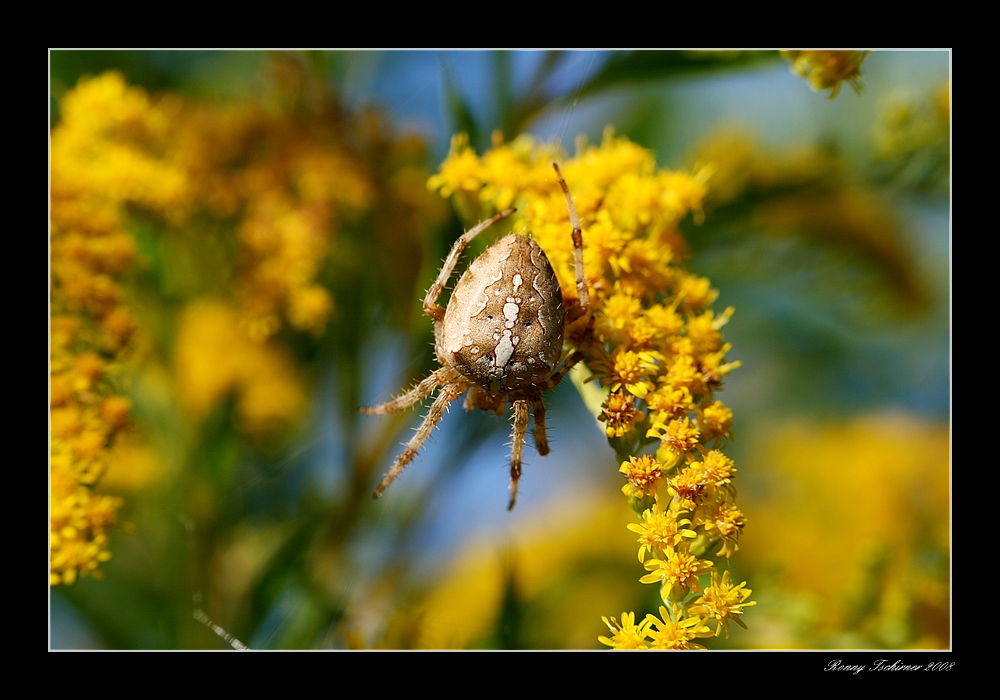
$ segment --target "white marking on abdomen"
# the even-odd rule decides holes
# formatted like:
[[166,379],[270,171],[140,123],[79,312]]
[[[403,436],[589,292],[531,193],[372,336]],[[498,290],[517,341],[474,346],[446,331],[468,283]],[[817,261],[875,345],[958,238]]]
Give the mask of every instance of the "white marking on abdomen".
[[512,297],[508,297],[508,302],[503,305],[503,314],[506,319],[505,327],[509,329],[513,327],[517,319],[520,309],[520,308],[514,301]]
[[495,358],[494,367],[504,367],[507,363],[514,352],[514,348],[511,339],[512,332],[509,330],[503,330],[503,336],[498,343],[495,349]]
[[[503,274],[502,270],[496,270],[496,276],[489,280],[486,285],[484,285],[481,298],[477,300],[475,305],[470,309],[469,316],[471,318],[476,316],[485,309],[489,300],[488,292],[487,291],[490,286],[503,279]],[[499,288],[498,287],[497,294],[500,293]]]

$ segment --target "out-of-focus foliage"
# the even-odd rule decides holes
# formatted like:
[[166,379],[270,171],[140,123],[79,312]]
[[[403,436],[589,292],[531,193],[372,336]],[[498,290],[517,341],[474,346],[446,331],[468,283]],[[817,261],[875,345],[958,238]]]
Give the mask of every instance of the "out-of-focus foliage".
[[453,411],[417,461],[378,503],[370,494],[417,413],[363,419],[356,411],[432,370],[431,326],[418,301],[463,225],[426,186],[456,132],[483,153],[498,128],[505,143],[531,132],[539,143],[570,142],[581,133],[596,143],[609,122],[634,143],[660,152],[658,166],[706,175],[702,214],[682,220],[670,251],[697,278],[709,278],[722,306],[737,308],[725,331],[743,367],[726,378],[726,403],[735,419],[725,453],[738,465],[746,528],[729,568],[729,585],[749,580],[758,605],[741,615],[749,628],[702,642],[714,648],[950,646],[948,197],[951,124],[947,53],[875,53],[841,64],[793,63],[818,90],[862,81],[864,92],[817,95],[777,52],[368,52],[285,54],[242,52],[52,52],[50,417],[52,644],[57,647],[227,648],[209,621],[252,648],[599,648],[600,615],[634,609],[633,627],[664,604],[655,587],[641,584],[616,455],[606,444],[607,430],[567,381],[547,398],[554,451],[544,459],[529,457],[517,513],[504,511],[508,422],[490,414]]
[[927,304],[928,293],[914,263],[914,252],[907,247],[902,221],[885,196],[857,180],[857,175],[848,172],[847,165],[831,150],[814,144],[785,151],[764,148],[757,143],[753,135],[741,129],[723,129],[695,145],[689,158],[694,164],[711,170],[708,204],[713,212],[708,230],[694,233],[709,236],[724,227],[739,236],[764,235],[809,239],[812,244],[844,257],[882,279],[875,282],[870,293],[888,295],[896,305],[913,310]]

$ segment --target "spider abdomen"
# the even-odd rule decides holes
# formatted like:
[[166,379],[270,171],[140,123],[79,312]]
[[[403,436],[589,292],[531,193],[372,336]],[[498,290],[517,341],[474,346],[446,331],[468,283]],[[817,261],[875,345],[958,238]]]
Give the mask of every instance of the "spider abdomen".
[[439,362],[452,367],[490,392],[498,393],[536,385],[552,374],[561,357],[564,329],[564,313],[561,288],[544,251],[531,239],[525,235],[510,234],[489,248],[471,264],[456,284],[442,320],[437,329],[436,348]]

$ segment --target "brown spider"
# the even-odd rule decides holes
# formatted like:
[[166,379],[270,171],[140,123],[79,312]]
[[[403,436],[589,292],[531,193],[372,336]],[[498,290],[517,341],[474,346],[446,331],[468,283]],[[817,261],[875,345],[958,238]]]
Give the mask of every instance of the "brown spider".
[[530,406],[534,419],[534,440],[539,456],[549,454],[542,392],[555,387],[584,356],[580,350],[564,357],[563,348],[566,325],[588,315],[586,338],[591,326],[589,294],[583,272],[582,235],[577,212],[557,164],[552,163],[566,199],[571,223],[578,299],[565,303],[558,280],[543,250],[529,236],[509,234],[473,261],[457,282],[446,309],[436,303],[466,246],[481,232],[516,211],[511,208],[475,226],[456,241],[424,299],[423,312],[434,321],[436,355],[442,366],[407,392],[384,404],[360,409],[365,414],[388,414],[408,408],[441,387],[426,416],[373,494],[376,499],[414,457],[453,400],[467,392],[465,409],[477,408],[502,414],[508,400],[512,403],[514,417],[510,463],[511,485],[510,510],[515,504]]

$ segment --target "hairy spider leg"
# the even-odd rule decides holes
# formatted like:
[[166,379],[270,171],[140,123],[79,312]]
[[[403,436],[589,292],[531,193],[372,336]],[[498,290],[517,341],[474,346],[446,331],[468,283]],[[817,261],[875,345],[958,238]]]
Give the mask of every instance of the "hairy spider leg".
[[576,350],[566,361],[544,384],[541,388],[541,391],[546,391],[553,388],[561,382],[574,366],[584,359],[585,353],[580,350]]
[[414,386],[411,390],[391,400],[372,407],[361,407],[360,411],[365,414],[372,415],[380,415],[393,413],[410,407],[430,395],[436,387],[446,383],[458,376],[458,372],[450,367],[442,367],[433,372],[427,377]]
[[590,309],[589,292],[584,273],[583,250],[582,232],[578,214],[568,188],[557,163],[552,163],[557,175],[559,184],[565,196],[569,213],[572,230],[572,237],[574,249],[574,262],[577,292],[579,303],[579,308],[570,308],[567,317],[567,324],[589,313]]
[[550,451],[547,436],[545,420],[546,410],[542,394],[539,390],[539,392],[534,392],[530,395],[532,412],[534,423],[534,428],[533,432],[537,453],[541,456],[546,456]]
[[448,254],[436,280],[427,291],[423,304],[424,313],[436,322],[443,321],[446,309],[436,303],[455,267],[461,254],[471,241],[483,231],[493,224],[515,212],[515,208],[510,208],[479,224],[462,235],[455,243]]
[[447,383],[442,387],[421,424],[412,438],[405,444],[404,448],[373,494],[373,498],[378,498],[386,487],[393,481],[416,454],[443,416],[449,404],[469,389],[470,383],[461,377]]
[[518,398],[513,401],[514,418],[510,460],[511,494],[508,510],[512,510],[515,505],[519,480],[522,472],[522,465],[523,451],[528,424],[529,401],[524,398]]

